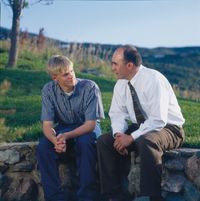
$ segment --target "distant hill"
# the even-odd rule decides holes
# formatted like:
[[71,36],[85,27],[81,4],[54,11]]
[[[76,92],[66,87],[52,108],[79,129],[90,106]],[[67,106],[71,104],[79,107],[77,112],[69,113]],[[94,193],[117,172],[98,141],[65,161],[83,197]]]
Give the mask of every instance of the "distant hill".
[[[200,47],[192,47],[170,48],[161,47],[155,48],[145,48],[137,47],[141,53],[143,60],[143,64],[151,68],[156,69],[163,73],[169,80],[173,85],[178,86],[182,90],[190,90],[199,93],[200,89]],[[84,49],[84,52],[87,52],[87,54],[93,55],[105,61],[110,61],[113,51],[120,45],[103,44],[66,42],[51,38],[47,38],[47,41],[52,44],[53,44],[63,50],[65,50],[70,53],[76,52],[80,53],[79,49]],[[9,38],[9,34],[10,30],[6,28],[0,27],[0,40],[5,40]],[[30,37],[37,37],[37,34],[32,33],[28,33]]]

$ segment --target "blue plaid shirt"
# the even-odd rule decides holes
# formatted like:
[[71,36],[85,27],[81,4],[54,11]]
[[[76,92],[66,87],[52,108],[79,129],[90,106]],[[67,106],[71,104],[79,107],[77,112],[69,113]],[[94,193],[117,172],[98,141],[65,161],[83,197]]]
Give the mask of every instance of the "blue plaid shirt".
[[68,125],[75,124],[80,125],[89,120],[96,120],[104,118],[104,114],[101,96],[101,93],[96,83],[90,80],[84,79],[78,79],[74,89],[73,93],[70,95],[65,94],[56,81],[52,81],[46,84],[45,85],[42,90],[42,104],[41,121],[52,121],[59,124]]

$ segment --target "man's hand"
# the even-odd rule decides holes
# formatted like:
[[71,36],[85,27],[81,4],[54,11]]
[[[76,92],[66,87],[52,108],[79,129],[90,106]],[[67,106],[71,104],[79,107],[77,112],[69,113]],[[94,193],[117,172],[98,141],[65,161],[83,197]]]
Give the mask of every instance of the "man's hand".
[[122,133],[116,133],[115,136],[114,147],[119,153],[123,155],[127,155],[128,153],[127,149],[125,148],[128,146],[133,142],[133,139],[131,135],[127,135]]
[[128,150],[125,148],[121,150],[122,151],[117,150],[119,154],[124,155],[122,156],[128,155]]

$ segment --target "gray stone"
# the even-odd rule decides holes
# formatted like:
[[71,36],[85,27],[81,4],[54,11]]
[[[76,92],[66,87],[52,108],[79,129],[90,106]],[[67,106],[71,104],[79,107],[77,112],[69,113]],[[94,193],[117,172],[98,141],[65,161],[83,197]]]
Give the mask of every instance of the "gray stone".
[[184,186],[184,196],[186,200],[187,201],[200,201],[200,193],[191,182],[186,182]]
[[180,159],[171,159],[173,160],[169,160],[164,163],[164,167],[168,169],[169,170],[180,171],[184,170],[184,161]]
[[19,151],[20,155],[21,158],[26,156],[28,153],[32,152],[31,148],[27,145],[23,145],[23,146],[15,148],[17,149],[15,150]]
[[[140,183],[140,169],[139,165],[135,159],[135,157],[134,153],[132,153],[131,160],[132,160],[131,167],[128,177],[129,182],[129,186],[128,188],[131,194],[133,194],[138,195],[140,192],[140,187],[139,189]],[[140,157],[137,157],[138,161],[139,160],[138,158]]]
[[3,173],[9,168],[9,166],[3,162],[0,161],[0,172]]
[[31,172],[32,171],[34,166],[33,165],[33,164],[28,161],[23,161],[25,162],[18,163],[14,165],[11,169],[12,172]]
[[195,155],[199,158],[200,156],[200,151],[197,151]]
[[170,193],[165,197],[166,201],[186,201],[182,195],[175,193]]
[[9,149],[13,149],[14,148],[15,149],[20,148],[24,146],[27,146],[27,143],[25,142],[23,143],[0,143],[0,151],[8,150]]
[[5,151],[0,151],[0,161],[10,164],[12,164],[16,163],[20,161],[20,155],[18,151],[14,150],[11,150],[9,149]]
[[[36,146],[39,142],[27,142],[23,143],[8,143],[0,144],[0,201],[3,196],[4,201],[44,201],[44,196],[39,173],[37,165],[37,161],[35,156]],[[200,201],[200,192],[197,187],[199,181],[196,180],[200,174],[199,165],[200,150],[183,148],[185,149],[177,149],[164,153],[162,181],[162,194],[166,199],[166,201]],[[77,190],[78,182],[78,178],[76,164],[74,160],[76,156],[72,155],[66,160],[64,164],[62,163],[59,169],[63,186],[68,193],[70,201],[74,201],[74,197]],[[129,176],[129,191],[133,194],[139,195],[139,185],[140,159],[138,156],[135,160],[134,154],[132,154],[131,168]],[[148,197],[139,197],[134,200],[137,201],[149,201]],[[185,169],[186,164],[187,160],[187,167],[191,169],[184,173],[183,165]],[[18,155],[20,160],[12,159],[9,157]],[[186,174],[190,176],[186,177],[185,178]],[[189,182],[189,177],[192,182]],[[168,192],[170,191],[175,193]]]
[[27,153],[25,157],[26,160],[31,162],[33,164],[37,163],[37,160],[36,155],[34,151]]
[[28,176],[18,176],[18,179],[15,178],[9,187],[9,188],[3,196],[3,200],[6,201],[35,201],[37,196],[37,186],[33,180]]
[[200,158],[199,154],[195,154],[195,155],[191,157],[187,160],[186,165],[185,172],[189,179],[196,185],[199,190],[200,190]]
[[2,186],[3,182],[3,176],[0,172],[0,188]]
[[64,188],[64,193],[68,195],[70,197],[76,197],[76,195],[78,188],[78,184],[79,186],[78,182],[79,180],[76,174],[76,170],[78,169],[74,168],[72,169],[70,166],[73,164],[60,164],[59,169],[60,176],[62,184],[63,190]]
[[61,181],[63,186],[72,186],[72,181],[70,175],[70,171],[68,167],[66,166],[68,165],[60,164],[59,169]]
[[41,184],[41,179],[40,172],[34,169],[32,172],[32,175],[33,179],[36,183],[37,184]]
[[38,187],[38,197],[37,201],[45,201],[44,196],[44,194],[42,186],[39,184]]
[[180,149],[181,155],[181,156],[186,157],[190,157],[194,155],[195,153],[199,151],[198,149],[188,148],[182,148]]
[[174,192],[177,193],[181,191],[184,185],[186,179],[185,178],[183,175],[178,175],[174,174],[176,175],[171,175],[170,177],[166,178],[167,179],[163,181],[162,186],[163,190],[170,192]]
[[6,150],[10,148],[9,143],[0,143],[0,151],[2,151]]
[[171,151],[166,151],[164,155],[164,157],[172,159],[172,158],[176,158],[180,157],[181,154],[180,151],[176,150],[169,150]]
[[1,186],[1,193],[3,194],[8,190],[11,183],[13,179],[9,177],[6,175],[2,175],[1,182],[2,183]]

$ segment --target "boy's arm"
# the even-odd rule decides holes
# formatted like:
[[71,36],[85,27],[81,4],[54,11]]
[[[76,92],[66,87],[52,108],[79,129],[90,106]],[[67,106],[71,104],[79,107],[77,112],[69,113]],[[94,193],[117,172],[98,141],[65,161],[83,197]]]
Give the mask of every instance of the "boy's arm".
[[53,122],[51,121],[43,121],[42,128],[43,126],[43,132],[47,139],[53,143],[55,146],[56,141],[56,137],[55,134],[56,134],[53,128]]
[[92,132],[95,128],[96,124],[96,120],[89,120],[84,123],[84,124],[77,128],[71,131],[63,133],[57,137],[59,141],[61,139],[66,140],[77,137],[81,135],[85,135],[84,134]]
[[56,133],[54,129],[53,128],[53,122],[51,121],[43,121],[43,132],[44,134],[48,139],[50,141],[54,144],[55,151],[59,153],[65,152],[66,148],[66,143],[65,139],[59,139],[56,137]]

